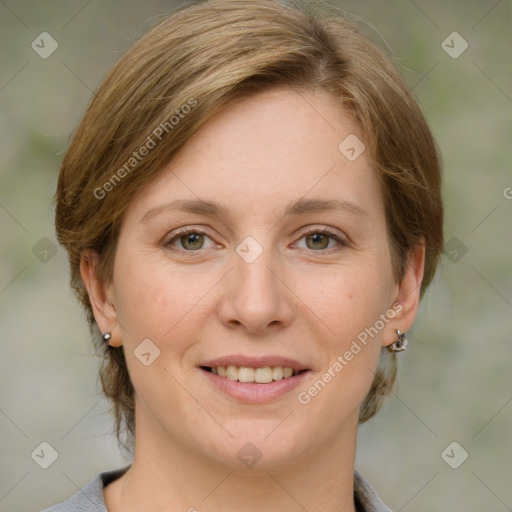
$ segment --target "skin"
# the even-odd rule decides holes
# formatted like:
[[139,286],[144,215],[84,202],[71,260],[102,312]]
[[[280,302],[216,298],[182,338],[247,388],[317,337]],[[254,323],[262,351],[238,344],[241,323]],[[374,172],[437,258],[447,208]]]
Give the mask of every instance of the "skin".
[[[96,254],[84,254],[81,268],[100,330],[112,333],[111,346],[123,345],[136,394],[136,446],[133,466],[125,475],[104,488],[104,496],[109,511],[163,510],[240,511],[354,511],[353,474],[359,409],[370,387],[382,347],[396,341],[396,329],[407,332],[417,313],[424,260],[424,247],[414,249],[402,280],[398,284],[393,277],[381,189],[364,153],[352,163],[337,148],[350,133],[363,138],[349,115],[325,91],[298,92],[281,87],[236,102],[201,129],[156,180],[136,195],[123,220],[111,283],[102,282],[95,277]],[[280,355],[306,362],[311,371],[300,388],[266,404],[246,404],[226,395],[213,386],[198,367],[202,361],[231,354]],[[349,348],[353,340],[398,301],[402,309],[306,406],[297,401],[298,392],[306,390]],[[141,222],[148,211],[176,199],[199,199],[219,202],[229,208],[229,214],[220,216],[165,210],[154,212]],[[300,198],[347,201],[365,210],[365,214],[346,210],[312,212],[284,217],[284,207]],[[143,365],[133,353],[143,339],[149,339],[162,351],[150,366]],[[237,254],[236,247],[249,235],[264,249],[256,260],[249,264]],[[178,228],[188,226],[205,229],[209,233],[192,247],[184,236],[168,243]],[[251,468],[245,467],[236,454],[248,441],[255,445],[262,458]],[[307,239],[303,229],[331,227],[347,245],[327,236]]]

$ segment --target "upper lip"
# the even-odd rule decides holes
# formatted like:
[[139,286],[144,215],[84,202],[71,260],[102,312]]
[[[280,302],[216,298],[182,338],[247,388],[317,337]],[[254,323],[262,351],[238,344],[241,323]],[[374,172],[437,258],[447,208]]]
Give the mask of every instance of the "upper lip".
[[287,357],[275,355],[261,356],[257,357],[244,355],[232,355],[230,356],[225,356],[210,360],[200,364],[199,366],[209,367],[228,366],[247,367],[251,368],[274,367],[278,366],[289,367],[296,371],[307,370],[308,366],[296,360]]

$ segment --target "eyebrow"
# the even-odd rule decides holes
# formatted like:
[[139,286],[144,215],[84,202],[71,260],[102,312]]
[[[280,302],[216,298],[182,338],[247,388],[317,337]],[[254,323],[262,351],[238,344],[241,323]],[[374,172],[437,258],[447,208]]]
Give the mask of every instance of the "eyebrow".
[[[152,208],[145,213],[139,222],[144,223],[162,213],[177,210],[195,214],[211,216],[228,217],[230,212],[229,208],[216,202],[199,199],[178,199]],[[285,209],[283,217],[311,213],[316,213],[334,211],[343,211],[362,216],[368,215],[366,211],[359,206],[348,201],[333,199],[328,200],[316,199],[308,199],[302,198],[294,202],[289,203]]]

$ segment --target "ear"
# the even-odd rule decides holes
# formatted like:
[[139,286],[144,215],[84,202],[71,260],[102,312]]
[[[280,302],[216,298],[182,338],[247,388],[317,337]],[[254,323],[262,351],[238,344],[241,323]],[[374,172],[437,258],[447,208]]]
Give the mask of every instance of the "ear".
[[99,256],[94,250],[87,250],[82,254],[80,264],[80,272],[92,306],[94,316],[99,328],[102,333],[110,332],[111,334],[109,345],[117,347],[122,345],[121,333],[119,327],[115,305],[115,298],[112,284],[108,284],[98,277],[98,270]]
[[393,343],[397,339],[396,328],[405,333],[412,327],[418,311],[420,300],[420,291],[424,273],[425,251],[425,245],[423,241],[410,250],[402,280],[397,285],[394,294],[394,303],[392,308],[396,313],[392,320],[388,324],[389,329],[384,332],[382,339],[383,346],[387,346]]

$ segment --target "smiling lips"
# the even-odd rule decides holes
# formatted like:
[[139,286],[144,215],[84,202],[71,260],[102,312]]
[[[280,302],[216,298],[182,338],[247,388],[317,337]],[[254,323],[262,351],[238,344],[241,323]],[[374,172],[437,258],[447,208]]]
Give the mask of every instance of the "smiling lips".
[[310,372],[311,368],[296,360],[280,356],[262,356],[258,357],[241,355],[232,355],[203,362],[199,367],[203,374],[214,387],[239,401],[251,404],[260,404],[274,401],[287,394],[301,384]]
[[221,357],[214,360],[206,361],[200,365],[201,368],[215,375],[234,381],[245,383],[254,383],[265,384],[293,377],[301,373],[305,370],[310,370],[307,366],[293,359],[280,356],[258,356],[233,355],[231,356]]

